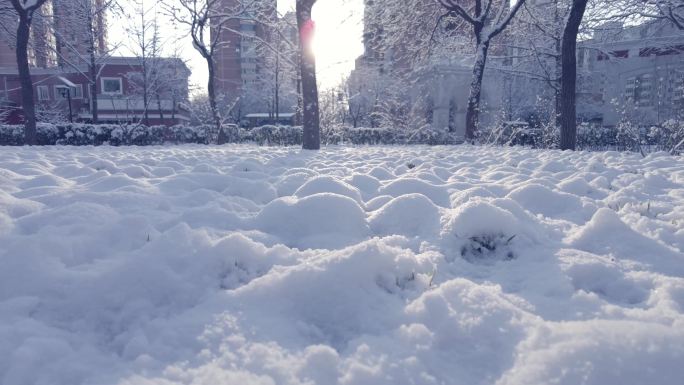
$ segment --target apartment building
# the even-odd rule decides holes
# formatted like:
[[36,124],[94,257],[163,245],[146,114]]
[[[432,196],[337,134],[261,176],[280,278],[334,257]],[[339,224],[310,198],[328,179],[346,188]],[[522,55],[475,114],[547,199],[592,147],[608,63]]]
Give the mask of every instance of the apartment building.
[[[42,68],[57,66],[73,66],[85,63],[92,45],[96,56],[101,56],[106,52],[107,42],[106,12],[103,11],[105,0],[48,0],[39,10],[32,23],[29,50],[30,63],[33,67]],[[15,40],[17,24],[17,15],[9,2],[4,2],[0,6],[0,68],[16,68]]]
[[[276,21],[276,0],[270,0],[259,2],[251,12],[259,15],[244,12],[239,1],[235,0],[221,0],[220,15],[213,22],[212,35],[219,34],[219,43],[216,50],[215,59],[217,83],[217,91],[230,99],[238,98],[246,89],[259,88],[259,80],[262,75],[262,71],[265,66],[265,54],[260,48],[259,42],[272,40],[272,31],[262,21]],[[240,17],[228,17],[224,15],[237,15]],[[270,20],[263,20],[266,16]]]
[[624,26],[615,23],[607,24],[595,34],[594,38],[581,42],[578,51],[578,63],[580,67],[580,73],[578,114],[586,120],[593,120],[601,123],[605,126],[615,126],[623,119],[628,119],[640,125],[658,125],[669,119],[680,119],[684,117],[684,33],[665,20],[653,20],[643,24],[634,26]]
[[[73,68],[52,67],[48,68],[33,68],[31,75],[34,86],[34,99],[39,121],[55,120],[81,122],[93,122],[92,100],[97,99],[98,123],[145,123],[151,125],[171,125],[187,123],[191,120],[186,105],[188,98],[188,80],[191,72],[180,59],[160,58],[155,66],[163,83],[157,84],[153,93],[148,94],[148,103],[145,107],[141,93],[140,75],[142,71],[142,65],[138,57],[111,57],[102,61],[96,86],[96,95],[91,95],[87,67]],[[21,89],[17,69],[0,69],[0,98],[3,102],[0,108],[8,113],[0,115],[5,117],[6,123],[21,123]]]

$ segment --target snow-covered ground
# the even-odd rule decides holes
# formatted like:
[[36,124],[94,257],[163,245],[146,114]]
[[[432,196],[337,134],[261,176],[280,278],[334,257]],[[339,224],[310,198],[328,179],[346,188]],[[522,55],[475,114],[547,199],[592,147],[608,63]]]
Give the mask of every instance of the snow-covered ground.
[[315,153],[281,148],[187,146],[144,148],[1,148],[0,153],[0,381],[1,385],[288,384],[601,384],[682,384],[684,377],[684,160],[662,154],[586,153],[474,147],[333,147]]

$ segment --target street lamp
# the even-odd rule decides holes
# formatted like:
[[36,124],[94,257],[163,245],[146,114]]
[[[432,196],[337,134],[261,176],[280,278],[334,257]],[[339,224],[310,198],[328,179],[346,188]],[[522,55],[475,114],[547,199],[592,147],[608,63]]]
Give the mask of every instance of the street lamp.
[[72,82],[64,77],[58,75],[58,79],[63,85],[63,87],[60,87],[60,93],[63,98],[67,98],[68,102],[69,110],[69,121],[73,123],[72,100],[71,90],[76,89],[76,85]]
[[71,93],[71,88],[69,87],[61,87],[59,88],[62,98],[67,98],[68,102],[69,112],[69,120],[72,124],[73,122],[72,104]]

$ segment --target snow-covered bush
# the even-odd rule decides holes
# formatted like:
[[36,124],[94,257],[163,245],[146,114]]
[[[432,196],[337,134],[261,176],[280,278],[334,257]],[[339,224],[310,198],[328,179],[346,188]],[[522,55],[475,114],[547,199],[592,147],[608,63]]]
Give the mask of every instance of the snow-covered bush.
[[[211,144],[217,142],[217,133],[212,125],[189,126],[185,125],[165,126],[71,123],[39,123],[37,127],[38,145],[100,145],[107,144],[115,146],[137,145],[141,146],[169,144]],[[624,123],[614,128],[583,124],[578,126],[578,150],[651,151],[667,151],[674,155],[681,154],[684,148],[684,121],[672,120],[647,129]],[[354,128],[337,125],[321,133],[322,143],[329,145],[343,144],[362,145],[393,145],[416,144],[440,145],[461,143],[462,138],[455,134],[434,129],[427,125],[413,131],[384,128]],[[268,125],[245,130],[233,125],[227,125],[223,132],[227,143],[253,143],[272,146],[296,146],[302,143],[302,127]],[[508,145],[523,145],[540,148],[554,147],[555,142],[543,128],[499,126],[480,132],[480,142],[485,144]],[[0,125],[0,145],[23,145],[24,133],[22,125]]]
[[530,146],[536,148],[544,148],[543,131],[539,128],[530,127],[529,123],[522,121],[504,121],[487,128],[481,129],[478,133],[478,142],[482,144],[505,146],[515,145]]
[[[444,236],[454,243],[454,252],[467,261],[473,263],[489,263],[497,261],[515,259],[516,255],[512,247],[518,238],[525,238],[525,227],[512,212],[484,201],[472,201],[459,207],[454,213],[444,230]],[[453,259],[458,255],[452,255],[447,257]]]
[[409,144],[422,144],[435,145],[456,144],[462,142],[463,138],[452,133],[434,129],[431,125],[426,124],[415,132],[411,134],[405,139],[404,143]]
[[647,133],[647,139],[649,144],[655,146],[657,151],[667,151],[674,155],[681,154],[684,150],[684,121],[669,120],[658,126],[654,126],[649,129]]
[[499,233],[493,234],[486,234],[470,237],[467,243],[461,247],[461,256],[465,259],[472,262],[474,261],[485,260],[495,258],[501,258],[505,260],[515,259],[515,255],[509,246],[515,237],[515,235],[510,236]]
[[181,125],[177,125],[168,128],[170,133],[167,137],[167,141],[178,143],[208,144],[210,139],[213,127],[206,125],[191,126]]
[[23,126],[13,125],[0,125],[0,144],[7,145],[22,145],[24,136],[23,130]]
[[302,139],[303,131],[301,126],[282,126],[264,125],[266,126],[256,127],[249,130],[245,130],[240,136],[240,142],[254,142],[260,145],[297,145],[302,143]]
[[109,141],[113,130],[119,126],[105,125],[97,125],[78,123],[67,123],[67,124],[58,125],[59,137],[55,143],[62,145],[100,145]]
[[358,145],[393,144],[397,144],[399,137],[398,133],[393,130],[382,128],[350,128],[345,133],[344,139],[349,143]]
[[[24,129],[22,125],[0,125],[0,145],[23,145],[24,141]],[[60,135],[58,127],[52,124],[46,123],[37,123],[37,140],[39,145],[55,145]]]
[[46,123],[38,123],[37,126],[37,139],[39,144],[44,145],[54,145],[59,137],[59,131],[58,127],[52,124]]
[[[206,144],[211,143],[211,126],[198,126],[194,127],[181,125],[169,127],[165,126],[156,126],[105,124],[69,123],[57,124],[39,123],[37,127],[38,144],[43,145],[99,145],[108,144],[116,146],[129,145],[160,145],[166,143],[191,143]],[[24,137],[24,129],[22,125],[0,125],[0,145],[23,145]],[[238,141],[237,136],[235,135],[232,141]]]

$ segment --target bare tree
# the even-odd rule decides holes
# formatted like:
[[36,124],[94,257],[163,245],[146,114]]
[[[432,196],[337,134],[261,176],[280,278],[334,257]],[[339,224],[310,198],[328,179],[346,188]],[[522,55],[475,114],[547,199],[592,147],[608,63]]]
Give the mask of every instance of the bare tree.
[[668,19],[681,30],[684,30],[684,0],[656,0],[659,11],[662,16]]
[[162,113],[160,91],[162,79],[165,75],[160,67],[163,65],[161,56],[162,42],[159,34],[156,3],[151,6],[143,0],[136,0],[135,16],[130,18],[137,20],[128,31],[133,40],[131,50],[134,54],[140,66],[140,71],[129,74],[129,80],[135,91],[142,98],[143,106],[143,113],[142,122],[149,126],[149,115],[151,99],[156,98],[158,111],[162,119]]
[[262,38],[257,35],[256,31],[249,37],[254,47],[252,54],[259,70],[255,73],[253,79],[256,83],[242,89],[240,101],[233,112],[233,116],[236,123],[240,122],[243,114],[250,112],[268,112],[270,119],[278,120],[280,113],[285,111],[290,112],[296,103],[297,94],[296,85],[299,69],[299,50],[297,42],[298,37],[295,14],[288,13],[263,26]]
[[471,8],[464,6],[462,0],[437,0],[447,11],[448,16],[461,18],[471,26],[475,37],[476,45],[475,58],[466,115],[466,140],[474,140],[478,124],[480,103],[482,88],[482,81],[486,64],[488,52],[492,39],[504,31],[526,0],[517,0],[511,8],[507,0],[500,1],[496,0],[474,0],[474,6]]
[[684,30],[684,0],[614,0],[608,4],[612,11],[612,16],[626,18],[631,17],[644,18],[655,18],[668,20],[676,26],[679,30]]
[[[209,102],[215,128],[221,138],[223,120],[218,101],[220,96],[217,87],[217,79],[216,56],[220,48],[224,47],[229,43],[225,37],[229,33],[239,37],[244,35],[240,28],[240,21],[249,20],[256,23],[263,23],[270,20],[271,8],[268,4],[255,0],[239,0],[232,5],[228,5],[222,0],[168,0],[165,5],[167,12],[175,22],[187,28],[188,34],[192,41],[193,46],[206,62],[208,71],[208,78],[207,89]],[[234,100],[231,104],[235,106],[239,100]]]
[[579,28],[582,22],[587,5],[588,0],[572,0],[570,8],[564,28],[563,33],[561,49],[562,64],[561,81],[561,106],[560,115],[561,131],[560,148],[563,150],[575,150],[576,146],[577,138],[576,97],[577,73],[576,51]]
[[[531,5],[525,4],[519,16],[509,32],[516,38],[507,46],[512,53],[509,57],[512,66],[503,70],[524,81],[531,81],[550,91],[554,100],[550,113],[548,125],[555,128],[560,126],[560,111],[561,107],[560,86],[562,64],[561,59],[561,44],[564,21],[567,13],[566,0],[551,0],[544,3]],[[530,95],[531,92],[541,93],[546,90],[536,89],[524,90],[525,86],[517,83],[514,87],[521,92],[527,91],[528,102],[541,94]]]
[[317,0],[296,0],[296,10],[297,22],[300,38],[300,46],[301,64],[300,64],[303,105],[303,149],[316,150],[320,148],[320,123],[318,93],[316,77],[316,69],[315,56],[312,47],[312,41],[315,25],[312,19],[312,9]]
[[297,105],[298,91],[296,85],[300,75],[299,70],[300,66],[297,23],[295,14],[290,12],[278,18],[276,25],[272,28],[273,36],[271,46],[265,46],[261,48],[267,59],[265,65],[267,74],[264,81],[273,98],[273,115],[277,121],[282,110],[290,111]]
[[34,100],[33,86],[30,72],[28,56],[28,49],[32,22],[36,13],[44,4],[48,0],[10,0],[18,16],[19,20],[17,30],[16,53],[19,76],[22,92],[22,104],[25,122],[25,144],[32,145],[37,144],[36,120],[36,114]]
[[[107,33],[106,22],[107,14],[113,12],[120,13],[120,7],[117,0],[71,0],[67,2],[61,1],[55,9],[54,24],[53,28],[56,42],[55,50],[59,64],[63,67],[68,67],[78,72],[88,80],[90,99],[91,121],[98,124],[99,118],[99,113],[97,93],[97,83],[103,68],[103,62],[117,49],[119,45],[108,47],[107,42]],[[75,36],[76,38],[65,36],[65,34]]]
[[232,17],[218,17],[222,12],[222,2],[218,0],[180,0],[171,3],[169,7],[170,14],[175,21],[187,27],[193,46],[206,62],[208,70],[208,82],[207,87],[209,104],[216,131],[221,133],[222,119],[217,100],[215,54],[221,43],[221,33],[226,24],[239,15]]

